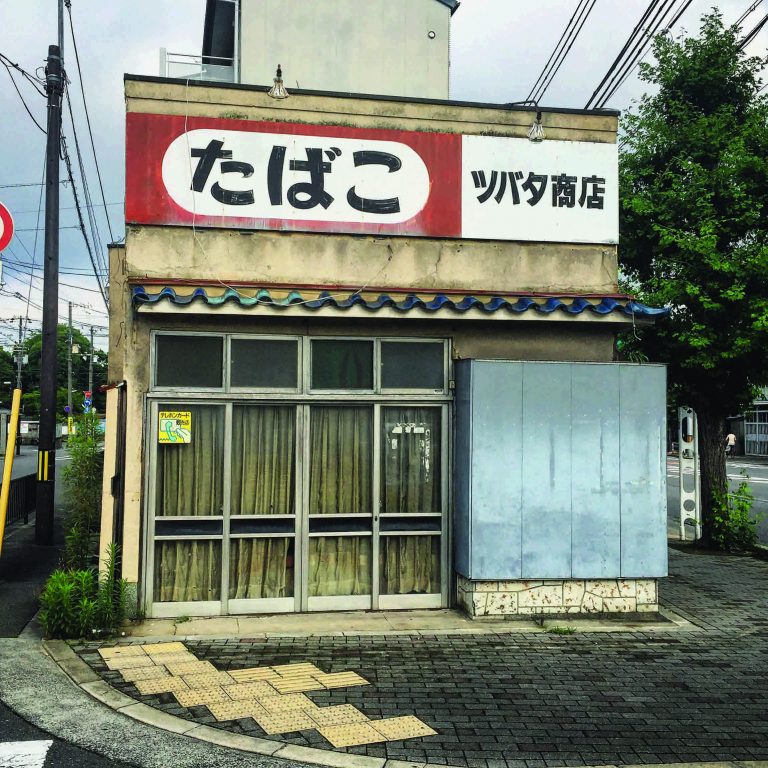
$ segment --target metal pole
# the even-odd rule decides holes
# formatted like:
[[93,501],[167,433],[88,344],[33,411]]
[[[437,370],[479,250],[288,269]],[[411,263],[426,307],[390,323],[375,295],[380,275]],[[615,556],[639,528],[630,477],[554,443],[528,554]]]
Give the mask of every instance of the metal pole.
[[90,351],[89,368],[88,391],[93,393],[94,353],[94,330],[92,325],[90,328]]
[[[47,116],[46,196],[44,272],[40,382],[40,409],[35,537],[36,544],[53,545],[54,535],[55,457],[56,423],[59,243],[59,165],[61,117],[61,106],[63,90],[62,63],[59,46],[53,45],[49,47],[46,71],[46,88],[48,99]],[[60,4],[59,10],[63,25],[63,12]]]
[[[21,391],[22,388],[22,375],[23,353],[23,319],[19,316],[19,332],[17,354],[17,379],[16,388]],[[21,442],[17,440],[16,445],[16,455],[20,455],[21,451]]]
[[73,340],[72,321],[72,302],[68,302],[68,336],[67,359],[67,399],[68,415],[72,417],[72,388],[73,384],[72,359]]

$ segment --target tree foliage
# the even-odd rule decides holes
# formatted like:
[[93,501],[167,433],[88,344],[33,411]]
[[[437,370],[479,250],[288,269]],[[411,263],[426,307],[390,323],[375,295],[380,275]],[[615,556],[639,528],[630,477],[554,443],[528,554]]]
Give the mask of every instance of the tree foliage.
[[642,64],[641,78],[653,88],[623,120],[621,146],[621,228],[620,263],[625,276],[644,302],[671,307],[670,318],[640,332],[635,342],[651,359],[667,363],[673,400],[694,407],[699,417],[704,535],[706,543],[713,544],[713,517],[717,499],[727,492],[724,445],[724,420],[748,406],[757,386],[768,383],[768,161],[768,100],[760,94],[759,74],[766,61],[747,57],[739,48],[740,30],[725,26],[718,10],[703,16],[699,35],[678,40],[664,34],[654,41],[655,64]]

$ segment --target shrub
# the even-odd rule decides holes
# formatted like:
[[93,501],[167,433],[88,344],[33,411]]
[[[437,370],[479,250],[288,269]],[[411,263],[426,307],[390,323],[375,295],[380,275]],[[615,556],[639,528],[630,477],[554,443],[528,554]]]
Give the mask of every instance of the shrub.
[[748,483],[749,478],[742,469],[742,480],[735,492],[729,492],[721,495],[715,499],[714,529],[713,537],[721,549],[728,551],[744,551],[753,549],[758,542],[757,527],[763,516],[753,515],[752,510],[754,495]]
[[76,418],[76,432],[68,437],[68,447],[71,460],[62,472],[66,494],[65,545],[65,561],[67,568],[77,570],[97,567],[98,543],[98,529],[101,505],[103,460],[102,437],[97,416],[92,413]]
[[97,578],[95,569],[58,569],[51,574],[40,596],[41,609],[40,619],[46,636],[50,638],[67,639],[115,633],[126,617],[126,605],[125,580],[116,578],[117,546],[113,544],[108,548],[106,565],[101,580]]

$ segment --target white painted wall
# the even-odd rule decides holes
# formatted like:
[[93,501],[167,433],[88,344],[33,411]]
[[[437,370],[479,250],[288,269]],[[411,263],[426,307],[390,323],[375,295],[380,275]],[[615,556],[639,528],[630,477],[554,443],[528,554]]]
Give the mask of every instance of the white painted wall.
[[448,99],[450,9],[436,0],[241,0],[241,82],[271,85],[277,65],[282,64],[286,87],[341,92],[366,93],[407,97]]

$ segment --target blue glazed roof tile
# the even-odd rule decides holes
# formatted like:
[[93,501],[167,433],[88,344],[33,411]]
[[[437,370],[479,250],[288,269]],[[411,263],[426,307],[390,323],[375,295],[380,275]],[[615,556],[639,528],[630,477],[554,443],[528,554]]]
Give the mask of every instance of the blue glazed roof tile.
[[345,310],[358,306],[374,312],[383,308],[392,308],[404,313],[416,309],[431,312],[448,312],[462,314],[474,308],[490,315],[499,312],[521,314],[529,311],[547,315],[560,311],[572,316],[588,312],[603,316],[615,313],[638,318],[651,318],[665,316],[670,312],[667,308],[652,308],[626,297],[606,297],[506,296],[458,296],[439,293],[431,294],[402,293],[398,294],[347,292],[253,289],[238,290],[231,288],[209,290],[203,287],[191,288],[182,293],[169,286],[161,288],[134,286],[132,297],[135,306],[154,305],[164,302],[185,307],[197,302],[213,307],[233,303],[245,308],[266,306],[279,310],[300,305],[311,312],[326,308]]

